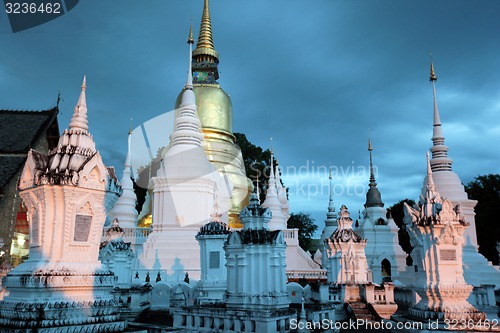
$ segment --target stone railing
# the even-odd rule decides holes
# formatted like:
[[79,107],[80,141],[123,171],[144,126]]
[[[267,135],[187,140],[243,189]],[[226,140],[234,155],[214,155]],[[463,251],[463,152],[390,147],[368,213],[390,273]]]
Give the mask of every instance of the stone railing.
[[288,281],[293,280],[303,279],[312,280],[326,280],[327,278],[327,271],[325,270],[287,270],[286,273]]
[[161,281],[173,285],[184,281],[187,272],[189,278],[191,282],[195,282],[199,280],[192,277],[201,275],[201,269],[192,269],[170,270],[157,269],[153,268],[149,269],[145,268],[131,269],[131,277],[132,283],[134,280],[137,273],[142,284],[146,282],[146,277],[149,272],[149,283],[154,285],[158,276],[158,272],[160,272]]
[[295,229],[297,228],[293,229],[286,229],[282,230],[283,235],[286,243],[288,246],[293,245],[297,245],[299,244],[298,239],[298,235],[299,229]]
[[[123,228],[124,230],[124,234],[123,232],[122,238],[146,238],[151,234],[152,230],[151,228]],[[106,233],[109,228],[104,228],[102,233],[102,237],[105,239],[106,237]]]
[[341,288],[329,288],[329,301],[335,303],[343,303],[342,290]]
[[393,283],[385,283],[381,286],[379,286],[372,284],[365,285],[363,288],[363,298],[369,303],[394,303],[394,287]]

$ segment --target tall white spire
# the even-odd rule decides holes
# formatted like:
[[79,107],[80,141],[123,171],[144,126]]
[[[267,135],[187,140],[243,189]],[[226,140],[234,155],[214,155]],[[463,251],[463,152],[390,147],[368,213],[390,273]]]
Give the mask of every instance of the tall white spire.
[[79,129],[88,130],[87,107],[85,90],[86,92],[86,76],[84,76],[81,88],[81,92],[77,104],[74,109],[74,113],[72,117],[71,121],[69,125],[70,129]]
[[128,147],[126,159],[124,165],[123,175],[121,181],[123,192],[122,194],[115,204],[113,208],[110,212],[110,216],[113,220],[118,218],[121,228],[136,228],[137,224],[138,214],[135,207],[136,207],[137,197],[134,191],[133,184],[131,177],[132,176],[131,167],[131,151],[132,129],[131,127],[128,134]]
[[434,112],[434,122],[433,127],[434,125],[433,136],[433,140],[442,138],[444,141],[444,135],[443,135],[441,123],[439,114],[437,102],[436,93],[435,81],[437,81],[437,77],[434,70],[434,66],[432,62],[431,63],[430,76],[429,78],[432,85],[433,90]]
[[194,42],[192,35],[192,26],[191,26],[187,43],[189,44],[189,58],[188,73],[184,91],[182,94],[182,101],[180,105],[180,111],[175,121],[175,129],[171,136],[171,146],[182,145],[189,145],[201,147],[203,136],[200,130],[200,121],[197,116],[196,98],[193,90],[191,62],[192,52],[192,46]]
[[336,220],[337,216],[335,209],[333,198],[333,180],[331,167],[330,166],[329,175],[329,201],[327,214],[327,218],[324,223],[328,226],[332,226],[335,225]]
[[274,154],[271,148],[271,156],[270,173],[268,182],[268,186],[265,199],[263,203],[262,202],[262,207],[271,209],[272,217],[268,225],[270,230],[281,230],[286,229],[286,218],[282,210],[282,205],[278,197],[276,182],[274,171]]
[[287,196],[287,188],[282,185],[280,176],[280,172],[277,160],[276,161],[275,174],[275,178],[277,190],[278,198],[281,204],[281,208],[282,212],[285,217],[286,221],[287,221],[290,216],[289,209],[289,204]]
[[432,85],[433,93],[434,112],[433,115],[433,138],[432,136],[433,145],[431,148],[432,156],[431,165],[432,171],[452,171],[452,160],[448,158],[448,147],[444,145],[445,138],[443,132],[438,109],[435,83],[437,80],[437,75],[435,74],[433,62],[431,60],[430,71],[430,75],[429,79]]

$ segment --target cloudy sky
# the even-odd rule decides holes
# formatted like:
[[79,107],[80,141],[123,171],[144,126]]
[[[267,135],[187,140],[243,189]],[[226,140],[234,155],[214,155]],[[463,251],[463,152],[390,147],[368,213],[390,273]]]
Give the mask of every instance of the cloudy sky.
[[[234,131],[245,133],[253,143],[267,148],[272,136],[274,149],[284,170],[284,181],[289,186],[292,211],[308,211],[321,226],[328,199],[328,180],[325,171],[331,163],[334,167],[335,199],[337,208],[344,203],[354,212],[362,208],[368,181],[366,169],[368,163],[367,138],[372,137],[379,189],[387,206],[407,197],[417,199],[425,172],[425,152],[431,146],[432,126],[432,90],[429,81],[429,54],[431,50],[436,69],[438,102],[450,156],[454,161],[454,168],[465,184],[479,174],[500,173],[500,19],[500,2],[496,0],[468,1],[446,0],[391,1],[381,0],[272,0],[211,0],[211,12],[215,46],[220,55],[220,84],[232,97]],[[107,165],[115,165],[120,175],[126,152],[126,137],[131,116],[136,126],[173,109],[175,100],[185,81],[187,56],[186,37],[191,18],[197,35],[203,4],[203,0],[86,0],[58,19],[23,32],[12,33],[5,11],[0,11],[0,109],[45,109],[54,105],[60,90],[61,96],[60,129],[67,127],[80,90],[82,75],[87,74],[90,130]]]

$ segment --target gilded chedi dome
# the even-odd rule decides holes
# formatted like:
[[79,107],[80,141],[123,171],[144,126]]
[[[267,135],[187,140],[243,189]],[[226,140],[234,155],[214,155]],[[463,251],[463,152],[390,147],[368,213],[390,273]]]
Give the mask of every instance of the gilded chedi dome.
[[[229,95],[217,84],[194,84],[193,88],[196,98],[196,104],[198,108],[198,116],[205,135],[227,141],[234,142],[234,137],[232,133],[232,104]],[[184,91],[182,91],[178,96],[175,107],[177,111],[179,107],[182,95]]]

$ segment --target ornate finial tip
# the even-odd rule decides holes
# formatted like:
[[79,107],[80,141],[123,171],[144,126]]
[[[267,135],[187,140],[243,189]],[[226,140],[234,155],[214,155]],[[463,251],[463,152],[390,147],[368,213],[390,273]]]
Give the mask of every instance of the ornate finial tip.
[[82,90],[86,90],[86,75],[85,74],[83,78],[82,87],[81,85]]
[[433,63],[431,61],[430,75],[429,79],[432,83],[432,81],[436,81],[437,80],[437,76],[436,76]]
[[190,44],[194,44],[193,32],[192,28],[192,24],[191,22],[190,27],[187,43]]
[[372,151],[373,149],[372,142],[371,144],[371,140],[369,137],[368,142],[368,151]]

